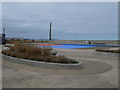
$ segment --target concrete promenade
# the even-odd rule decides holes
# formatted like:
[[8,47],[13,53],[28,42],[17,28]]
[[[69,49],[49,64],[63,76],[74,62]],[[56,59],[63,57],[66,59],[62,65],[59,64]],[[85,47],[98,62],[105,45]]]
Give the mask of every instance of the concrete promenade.
[[[98,43],[100,43],[98,44],[103,43],[107,45],[119,46],[120,45],[120,41],[116,40],[86,40],[92,43],[91,44],[95,45],[93,44]],[[75,44],[73,43],[85,44],[89,44],[85,42],[87,41],[85,40],[51,40],[47,42],[60,44],[66,43],[67,44],[73,44],[71,43]]]
[[38,68],[27,65],[20,64],[11,62],[4,60],[2,60],[2,69],[3,81],[2,79],[3,88],[117,88],[118,86],[118,57],[106,55],[96,55],[94,51],[94,49],[55,49],[60,53],[61,53],[70,58],[76,59],[82,61],[86,66],[86,68],[82,70],[70,70],[58,69],[60,70],[42,68]]

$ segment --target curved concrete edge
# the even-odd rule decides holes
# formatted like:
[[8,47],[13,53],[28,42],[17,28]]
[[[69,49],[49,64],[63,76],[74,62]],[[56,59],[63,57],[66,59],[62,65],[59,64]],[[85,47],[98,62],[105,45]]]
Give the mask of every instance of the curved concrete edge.
[[53,63],[38,61],[36,61],[24,59],[18,58],[13,57],[2,54],[0,55],[2,55],[2,59],[5,60],[18,63],[23,64],[30,65],[31,66],[44,68],[48,68],[51,69],[49,68],[54,69],[66,69],[79,70],[84,68],[84,66],[82,62],[80,62],[77,64],[67,64]]
[[98,51],[94,51],[94,53],[92,54],[99,55],[106,55],[111,56],[115,56],[115,57],[119,55],[120,53],[116,53],[104,52]]

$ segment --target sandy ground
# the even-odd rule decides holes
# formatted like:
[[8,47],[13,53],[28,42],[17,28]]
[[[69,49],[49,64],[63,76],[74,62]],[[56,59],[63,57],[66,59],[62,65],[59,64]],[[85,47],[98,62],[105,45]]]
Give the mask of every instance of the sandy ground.
[[70,58],[78,60],[83,62],[86,66],[86,68],[81,70],[63,70],[65,69],[60,70],[41,68],[36,68],[31,66],[15,63],[10,62],[3,60],[2,61],[2,69],[3,81],[2,79],[3,88],[117,88],[118,86],[118,57],[105,55],[98,55],[94,54],[94,49],[78,49],[80,50],[74,49],[55,49],[60,53],[61,53]]

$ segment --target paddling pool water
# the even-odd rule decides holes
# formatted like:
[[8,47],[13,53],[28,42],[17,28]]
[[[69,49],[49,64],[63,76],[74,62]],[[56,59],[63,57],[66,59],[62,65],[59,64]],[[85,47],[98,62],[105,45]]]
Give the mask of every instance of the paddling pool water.
[[69,49],[82,48],[87,48],[100,46],[101,47],[120,47],[120,46],[116,46],[104,45],[87,45],[73,44],[38,44],[35,46],[40,47],[49,47],[56,48]]

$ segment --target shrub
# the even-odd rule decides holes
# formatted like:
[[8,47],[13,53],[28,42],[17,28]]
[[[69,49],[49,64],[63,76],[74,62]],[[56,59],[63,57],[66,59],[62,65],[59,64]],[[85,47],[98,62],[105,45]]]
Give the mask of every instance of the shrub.
[[58,64],[59,63],[70,63],[72,61],[67,58],[63,56],[58,56],[56,60]]
[[63,56],[57,56],[59,57],[55,56],[49,56],[51,55],[50,50],[51,49],[45,48],[35,47],[35,46],[23,44],[17,44],[15,45],[11,47],[10,46],[10,50],[3,50],[2,53],[6,55],[15,57],[20,58],[34,60],[38,61],[42,61],[56,63],[79,63],[76,61],[74,61]]
[[11,51],[15,51],[15,47],[14,46],[10,46],[12,47],[9,47]]
[[43,56],[49,56],[50,55],[50,51],[47,49],[43,49]]
[[106,52],[116,53],[120,53],[120,50],[106,50],[98,49],[95,51]]
[[43,59],[45,60],[43,61],[48,62],[52,62],[50,61],[54,60],[54,58],[49,56]]

